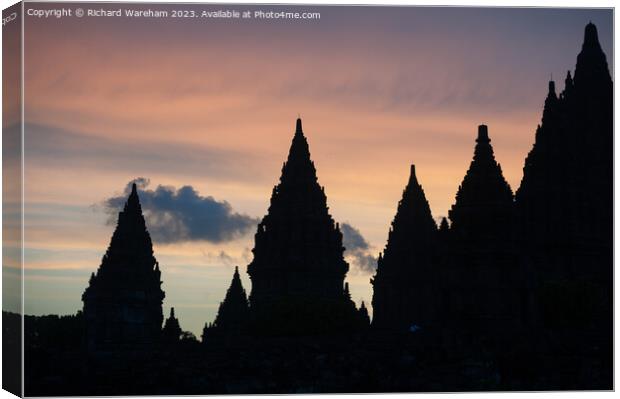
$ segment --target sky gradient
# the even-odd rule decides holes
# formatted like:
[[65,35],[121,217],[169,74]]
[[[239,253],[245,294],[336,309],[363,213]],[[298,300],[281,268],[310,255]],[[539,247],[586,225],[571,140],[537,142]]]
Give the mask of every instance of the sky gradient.
[[[173,305],[183,328],[199,335],[205,322],[212,321],[237,264],[248,294],[251,287],[245,269],[251,258],[254,228],[241,228],[220,237],[210,227],[229,228],[231,220],[255,221],[264,215],[292,139],[296,116],[301,115],[320,183],[325,186],[331,215],[359,232],[367,244],[362,255],[377,256],[383,247],[412,162],[436,219],[446,215],[471,160],[478,124],[487,123],[495,154],[513,191],[519,187],[525,155],[531,149],[551,74],[561,90],[567,69],[573,71],[587,22],[595,23],[613,75],[612,39],[613,17],[612,10],[441,8],[195,6],[176,5],[174,9],[291,9],[321,12],[321,19],[309,21],[92,18],[40,19],[27,16],[25,32],[25,84],[26,314],[73,313],[82,306],[81,296],[90,275],[98,267],[114,228],[110,221],[129,181],[142,177],[143,196],[150,201],[155,255],[162,269],[165,314]],[[370,272],[358,264],[352,252],[347,254],[352,267],[347,277],[354,301],[371,301]],[[169,204],[180,204],[177,216],[190,217],[179,227],[183,239],[167,239],[165,217],[171,216]],[[50,4],[36,4],[37,9],[54,7]]]

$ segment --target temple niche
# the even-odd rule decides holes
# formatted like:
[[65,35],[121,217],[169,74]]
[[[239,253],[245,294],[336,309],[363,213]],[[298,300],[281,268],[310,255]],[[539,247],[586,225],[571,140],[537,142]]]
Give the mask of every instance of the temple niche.
[[89,351],[107,351],[124,350],[133,351],[148,350],[159,341],[163,319],[162,303],[165,295],[161,288],[161,275],[158,263],[153,255],[152,242],[146,227],[139,200],[136,185],[132,184],[132,190],[123,209],[119,214],[117,225],[108,248],[96,273],[92,274],[88,286],[82,296],[86,344]]
[[409,180],[398,206],[389,234],[387,244],[383,253],[379,258],[376,274],[371,281],[373,286],[373,327],[379,329],[407,331],[414,325],[428,327],[438,317],[436,305],[437,279],[438,266],[436,260],[437,227],[424,192],[416,177],[415,166],[411,165]]
[[336,331],[348,328],[358,320],[356,311],[352,310],[344,294],[344,279],[349,267],[343,256],[342,234],[328,211],[326,195],[323,187],[319,185],[314,164],[311,159],[307,140],[303,132],[301,119],[297,119],[296,128],[287,160],[283,166],[279,184],[274,187],[267,215],[260,222],[255,236],[254,257],[247,270],[252,282],[252,288],[249,300],[254,331],[266,334],[303,334],[326,331]]

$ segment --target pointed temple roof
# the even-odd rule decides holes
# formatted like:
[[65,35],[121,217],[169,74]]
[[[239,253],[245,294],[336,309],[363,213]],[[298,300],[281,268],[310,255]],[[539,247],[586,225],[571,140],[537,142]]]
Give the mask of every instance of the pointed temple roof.
[[487,125],[479,125],[473,159],[456,195],[456,202],[448,213],[451,220],[451,230],[469,235],[479,233],[488,236],[493,235],[496,230],[509,228],[503,223],[509,223],[513,197],[512,190],[502,174],[501,166],[496,162],[488,133]]
[[222,328],[232,328],[240,326],[243,323],[247,321],[249,308],[246,292],[242,285],[238,268],[236,266],[231,283],[227,291],[224,299],[221,303],[214,324],[215,327]]
[[310,156],[309,146],[302,129],[302,121],[298,118],[296,122],[296,130],[290,148],[286,163],[283,167],[281,178],[280,180],[281,184],[290,185],[297,183],[303,183],[307,185],[314,185],[317,181],[316,170]]
[[155,292],[163,299],[164,295],[160,288],[161,283],[160,278],[159,264],[153,255],[152,241],[146,225],[138,195],[136,184],[134,183],[123,209],[119,214],[117,225],[108,248],[103,258],[97,273],[91,277],[91,287],[96,286],[104,290],[115,290],[124,287],[137,290],[143,290],[147,288]]
[[[584,137],[589,141],[607,140],[611,144],[611,132],[606,139],[601,131],[606,129],[599,125],[610,117],[613,88],[605,56],[599,43],[596,26],[590,22],[585,29],[582,49],[577,58],[574,79],[568,70],[564,90],[558,99],[551,92],[547,95],[541,125],[537,128],[535,144],[526,159],[523,179],[516,195],[518,199],[528,196],[535,191],[548,190],[550,186],[559,182],[558,177],[564,174],[568,179],[571,174],[579,172],[583,166],[577,166],[576,157],[586,158],[583,162],[591,162],[595,154],[588,154],[588,147],[584,145]],[[593,144],[592,152],[600,151],[605,144]],[[577,171],[568,173],[568,168],[576,167]],[[594,130],[591,135],[585,133],[589,130]],[[565,187],[569,185],[568,181],[564,183]],[[572,119],[568,124],[566,119]],[[607,128],[612,125],[609,121]]]
[[251,277],[262,268],[323,268],[342,275],[349,269],[343,258],[342,235],[328,211],[326,195],[323,188],[319,185],[314,164],[311,159],[307,140],[303,132],[301,119],[297,119],[295,132],[286,162],[283,166],[279,184],[274,187],[268,212],[258,227],[254,251],[254,259],[248,267],[248,272]]
[[373,287],[373,326],[380,328],[405,328],[413,318],[423,318],[423,314],[417,311],[422,304],[428,304],[424,294],[425,290],[420,288],[432,284],[433,265],[432,260],[436,246],[437,228],[423,190],[417,179],[414,165],[411,165],[409,180],[405,188],[390,230],[384,253],[378,257],[376,274],[371,280]]
[[[565,296],[558,297],[551,308],[554,314],[566,314],[561,323],[576,332],[582,327],[603,332],[604,340],[611,343],[613,338],[610,322],[613,318],[613,256],[614,252],[613,157],[613,87],[605,55],[602,50],[595,25],[590,22],[585,28],[584,39],[573,76],[568,71],[564,90],[560,95],[554,113],[549,114],[545,103],[542,123],[536,131],[536,140],[526,159],[521,184],[516,194],[515,209],[516,232],[514,245],[520,250],[529,278],[543,285],[558,283],[590,288],[580,292],[579,303],[597,303],[587,313],[594,316],[587,323],[571,316],[578,314]],[[581,333],[575,333],[576,342],[582,343]],[[542,322],[534,317],[535,323]],[[597,324],[604,327],[592,327]]]
[[174,307],[171,307],[170,314],[166,320],[162,332],[162,338],[167,341],[178,341],[182,333],[182,328],[181,330],[180,324],[178,320],[175,316]]
[[[431,213],[430,207],[422,187],[418,182],[415,169],[415,165],[411,165],[410,174],[408,183],[403,192],[402,198],[399,202],[396,214],[394,218],[386,247],[383,256],[382,264],[387,265],[392,261],[390,258],[395,256],[398,258],[405,256],[407,259],[411,257],[413,252],[421,251],[425,251],[429,249],[429,243],[433,241],[437,227]],[[404,259],[398,259],[397,263],[401,264]]]
[[556,111],[558,104],[558,98],[556,94],[555,87],[555,82],[551,79],[548,86],[548,92],[547,96],[545,100],[543,115],[543,124],[547,120],[553,117],[553,113]]
[[[608,201],[612,199],[613,161],[613,87],[605,55],[599,43],[596,26],[590,22],[585,28],[583,45],[578,56],[574,76],[568,70],[565,82],[565,88],[557,100],[551,94],[546,98],[541,125],[537,128],[535,142],[525,161],[523,176],[520,186],[516,193],[516,208],[519,213],[518,220],[524,232],[519,235],[531,243],[535,241],[540,245],[570,246],[569,241],[585,243],[584,233],[598,230],[602,236],[608,221],[614,218],[604,210],[612,207]],[[592,225],[586,228],[577,228],[582,224]],[[547,243],[551,239],[556,240],[554,244]],[[576,195],[590,197],[580,199]]]
[[[357,317],[356,309],[344,295],[344,281],[349,265],[344,259],[344,250],[341,231],[329,213],[325,191],[319,184],[314,164],[311,159],[308,143],[303,131],[301,119],[297,119],[295,131],[286,162],[283,166],[279,182],[273,190],[267,214],[258,225],[253,252],[254,257],[247,270],[252,282],[252,288],[250,296],[252,328],[267,334],[281,334],[285,331],[291,334],[305,334],[342,328]],[[311,322],[320,318],[322,323]]]
[[589,91],[599,89],[611,83],[611,79],[605,55],[600,45],[596,26],[591,22],[585,27],[584,40],[581,51],[578,56],[574,79],[576,86],[581,86],[583,90]]
[[568,70],[567,73],[567,75],[565,79],[565,91],[570,90],[571,90],[574,84],[571,74],[570,70]]
[[107,250],[96,273],[91,276],[88,286],[81,297],[84,303],[84,315],[86,322],[86,340],[90,349],[97,350],[104,348],[112,349],[128,345],[137,347],[142,344],[151,345],[159,339],[161,333],[163,318],[162,304],[165,294],[161,288],[161,275],[158,263],[153,254],[151,238],[147,230],[138,195],[137,187],[134,183],[123,209],[119,214],[116,227]]

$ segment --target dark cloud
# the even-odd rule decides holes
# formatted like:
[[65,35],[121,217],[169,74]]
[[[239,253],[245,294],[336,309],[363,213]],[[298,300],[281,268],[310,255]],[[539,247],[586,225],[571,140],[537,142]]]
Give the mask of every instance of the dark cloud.
[[350,251],[359,250],[366,250],[369,248],[369,244],[361,234],[359,230],[347,223],[343,223],[339,226],[343,235],[343,245],[346,249]]
[[352,258],[354,266],[364,273],[374,273],[377,266],[377,258],[370,254],[370,246],[359,230],[347,223],[343,223],[339,226],[343,235],[343,245],[345,248],[345,256]]
[[235,212],[227,201],[219,201],[210,196],[203,197],[191,186],[184,186],[178,189],[172,187],[159,185],[154,189],[148,189],[150,182],[147,178],[140,177],[127,184],[123,195],[109,198],[104,201],[104,207],[111,216],[111,222],[115,221],[117,212],[122,208],[131,190],[131,186],[134,181],[138,188],[138,193],[149,231],[154,241],[162,243],[169,243],[189,241],[206,241],[217,243],[229,241],[246,234],[253,230],[258,223],[258,219]]

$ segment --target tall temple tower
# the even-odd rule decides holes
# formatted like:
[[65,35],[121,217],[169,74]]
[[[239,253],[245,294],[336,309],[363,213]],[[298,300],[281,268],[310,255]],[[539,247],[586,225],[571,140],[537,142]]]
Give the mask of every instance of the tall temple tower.
[[427,327],[437,315],[436,302],[437,265],[434,261],[436,248],[437,226],[432,217],[430,208],[422,187],[418,182],[415,172],[415,166],[411,165],[410,177],[401,199],[389,233],[388,241],[383,255],[379,257],[377,272],[371,281],[373,285],[373,328],[407,331],[413,324]]
[[[478,342],[486,336],[491,336],[494,340],[506,333],[511,332],[518,321],[518,305],[522,289],[519,272],[515,264],[511,243],[513,214],[513,195],[510,187],[504,178],[500,165],[496,162],[486,126],[480,124],[473,159],[456,195],[456,201],[449,212],[451,223],[448,236],[448,247],[445,252],[447,260],[445,269],[443,293],[447,314],[445,320],[450,330],[464,332]],[[446,223],[441,231],[445,234]]]
[[[581,258],[589,253],[604,254],[611,262],[613,231],[613,87],[605,55],[601,49],[595,24],[590,23],[585,28],[584,41],[578,57],[573,80],[569,70],[565,82],[565,87],[558,99],[555,93],[555,84],[551,82],[544,108],[541,125],[537,127],[535,144],[526,158],[522,182],[516,194],[516,203],[519,216],[521,235],[521,245],[527,248],[534,261],[559,278],[561,274],[567,277],[600,272],[599,279],[611,281],[611,267],[609,263],[601,267],[585,267]],[[568,259],[561,259],[562,248],[574,252]],[[541,256],[549,258],[544,261]]]
[[88,286],[82,296],[84,317],[86,325],[86,344],[89,351],[137,350],[148,349],[159,340],[163,319],[162,303],[165,295],[161,288],[161,276],[158,263],[153,255],[152,242],[146,227],[135,183],[123,210],[119,213],[117,225],[108,248],[96,273],[92,274]]
[[456,201],[449,212],[452,233],[456,240],[469,247],[477,245],[484,249],[507,242],[511,232],[513,197],[512,191],[503,176],[501,166],[496,162],[488,133],[487,125],[479,125],[473,159],[456,195]]
[[301,119],[297,119],[296,128],[287,160],[283,166],[279,184],[274,187],[268,213],[259,224],[255,237],[254,258],[248,266],[248,273],[252,282],[250,301],[252,313],[259,330],[299,332],[321,329],[329,330],[334,329],[350,317],[348,303],[345,299],[343,283],[349,267],[343,256],[342,234],[328,211],[324,189],[319,185],[314,164],[311,160],[308,144],[303,132]]
[[611,346],[612,337],[613,279],[613,85],[605,55],[600,46],[596,26],[590,22],[585,28],[583,45],[578,56],[573,78],[569,70],[565,82],[564,90],[556,96],[554,82],[550,82],[541,122],[536,131],[535,142],[525,161],[523,178],[516,194],[517,232],[517,244],[521,254],[522,267],[529,271],[532,296],[529,298],[530,322],[551,329],[571,329],[574,339],[571,345],[594,341],[591,337],[586,340],[578,335],[603,337],[604,344],[598,343],[596,347]]

